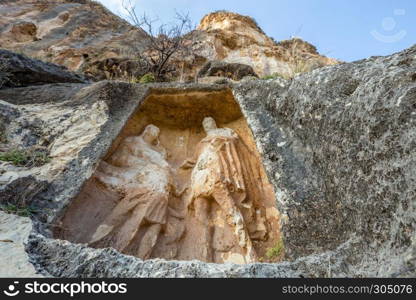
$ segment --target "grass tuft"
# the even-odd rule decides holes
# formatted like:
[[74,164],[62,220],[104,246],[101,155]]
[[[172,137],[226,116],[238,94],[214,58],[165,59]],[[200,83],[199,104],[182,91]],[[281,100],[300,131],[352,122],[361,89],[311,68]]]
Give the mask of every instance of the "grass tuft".
[[31,207],[21,207],[14,204],[3,204],[5,205],[0,205],[0,210],[10,214],[14,214],[23,217],[29,217],[36,213],[38,211],[37,210]]
[[291,76],[283,74],[278,73],[274,73],[270,75],[267,75],[261,78],[263,80],[268,80],[272,79],[281,78],[288,80],[292,78]]
[[155,82],[155,76],[151,73],[147,73],[149,74],[146,74],[140,78],[139,83],[143,83],[142,84]]
[[9,162],[16,166],[23,167],[38,167],[50,162],[50,158],[47,153],[44,149],[36,149],[33,148],[29,149],[12,149],[5,152],[0,152],[0,161]]
[[280,238],[277,242],[274,247],[269,248],[266,252],[266,257],[269,259],[275,259],[279,257],[283,254],[284,247],[283,240]]

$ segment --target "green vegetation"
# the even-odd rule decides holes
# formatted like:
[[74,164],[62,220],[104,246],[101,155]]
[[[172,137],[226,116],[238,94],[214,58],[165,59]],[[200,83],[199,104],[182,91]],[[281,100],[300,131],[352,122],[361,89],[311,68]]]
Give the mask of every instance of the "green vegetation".
[[261,78],[263,80],[268,80],[276,78],[276,77],[278,77],[273,74],[269,75],[267,75]]
[[0,205],[0,210],[2,210],[7,213],[11,214],[15,214],[19,216],[26,217],[28,217],[32,215],[37,212],[34,208],[30,207],[26,207],[18,206],[14,204],[3,204],[5,205]]
[[27,159],[26,153],[23,151],[14,149],[0,154],[0,160],[10,162],[17,166],[24,166]]
[[9,150],[5,152],[0,152],[0,161],[4,161],[9,162],[16,166],[33,167],[41,166],[49,162],[50,162],[50,158],[44,149],[35,149],[34,148],[25,150],[19,149],[15,149]]
[[274,247],[268,249],[266,253],[266,257],[269,259],[275,259],[279,257],[283,254],[284,247],[283,240],[280,238]]
[[155,82],[155,76],[151,73],[147,73],[149,74],[146,74],[140,78],[139,83],[143,83],[142,84]]

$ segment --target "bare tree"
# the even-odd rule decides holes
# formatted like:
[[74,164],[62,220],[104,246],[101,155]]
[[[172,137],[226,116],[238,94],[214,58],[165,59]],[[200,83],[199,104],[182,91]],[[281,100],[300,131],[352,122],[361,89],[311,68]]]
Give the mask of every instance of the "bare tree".
[[137,54],[140,65],[146,73],[152,73],[157,81],[165,81],[179,72],[180,66],[174,63],[175,59],[186,57],[192,53],[192,43],[194,36],[194,27],[188,14],[183,14],[176,12],[175,18],[175,22],[168,24],[154,25],[159,20],[153,20],[145,14],[139,17],[136,12],[136,9],[130,0],[123,0],[123,7],[127,14],[128,18],[133,25],[143,30],[148,34],[145,42],[144,49]]

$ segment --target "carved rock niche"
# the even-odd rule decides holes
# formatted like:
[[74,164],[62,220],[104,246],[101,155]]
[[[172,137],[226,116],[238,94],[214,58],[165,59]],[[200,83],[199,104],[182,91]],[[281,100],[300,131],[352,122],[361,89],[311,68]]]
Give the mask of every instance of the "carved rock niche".
[[218,263],[231,262],[239,264],[262,261],[279,261],[282,257],[281,240],[279,228],[279,218],[273,187],[268,180],[250,129],[230,91],[159,91],[155,90],[147,97],[130,119],[98,166],[94,174],[84,185],[80,193],[70,204],[56,226],[55,237],[77,243],[86,243],[95,248],[112,247],[123,253],[144,259],[159,258],[170,260],[198,260]]

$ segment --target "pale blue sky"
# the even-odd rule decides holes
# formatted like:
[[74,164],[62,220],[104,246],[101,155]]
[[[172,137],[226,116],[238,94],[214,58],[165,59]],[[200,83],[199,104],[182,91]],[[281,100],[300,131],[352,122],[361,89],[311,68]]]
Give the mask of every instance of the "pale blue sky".
[[[416,43],[416,0],[410,0],[317,0],[253,0],[249,1],[239,0],[132,0],[136,5],[138,14],[145,13],[158,18],[166,22],[170,22],[176,10],[182,12],[189,12],[192,19],[196,24],[207,13],[223,9],[251,16],[256,19],[261,28],[270,36],[279,41],[294,36],[298,36],[315,45],[322,54],[345,61],[351,61],[375,55],[387,55],[404,49]],[[98,0],[115,13],[122,14],[121,0]]]

